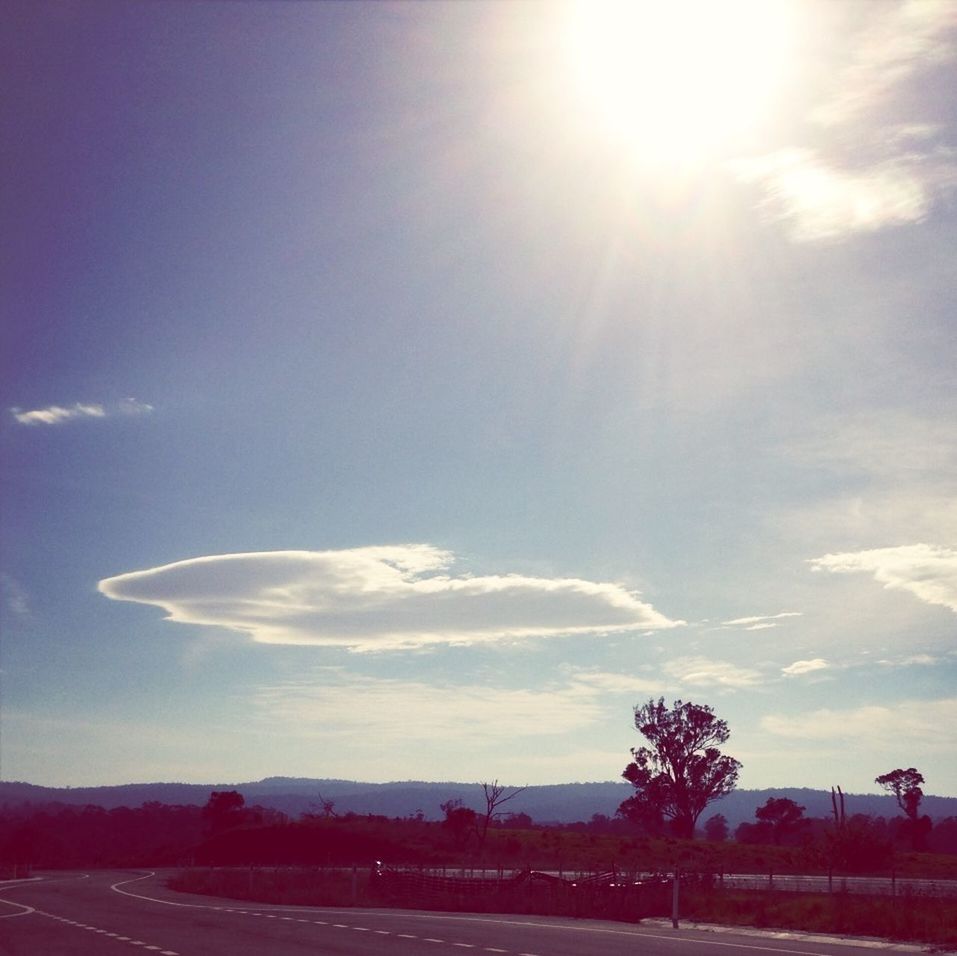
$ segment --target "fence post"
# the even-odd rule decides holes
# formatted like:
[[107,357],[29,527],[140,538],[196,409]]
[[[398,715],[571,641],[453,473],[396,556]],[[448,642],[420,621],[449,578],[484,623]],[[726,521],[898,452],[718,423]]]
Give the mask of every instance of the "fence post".
[[673,876],[672,903],[672,911],[671,916],[673,929],[679,929],[679,871],[676,866]]
[[352,868],[351,885],[351,905],[356,907],[357,903],[357,865],[354,864]]

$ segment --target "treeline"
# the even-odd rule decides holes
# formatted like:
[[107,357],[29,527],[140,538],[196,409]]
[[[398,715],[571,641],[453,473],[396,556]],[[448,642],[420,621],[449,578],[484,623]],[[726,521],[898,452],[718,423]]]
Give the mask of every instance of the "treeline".
[[[589,821],[540,827],[525,813],[504,814],[492,820],[482,841],[480,816],[463,812],[460,803],[448,801],[445,821],[427,821],[420,814],[402,818],[335,812],[331,805],[293,821],[270,808],[248,807],[237,792],[214,792],[205,807],[147,803],[138,808],[59,805],[6,807],[0,810],[0,865],[31,865],[41,868],[114,867],[293,863],[314,864],[369,863],[372,859],[437,865],[476,862],[491,866],[524,867],[606,868],[612,863],[640,864],[655,842],[626,819],[595,813]],[[715,816],[707,820],[692,842],[703,850],[709,847],[732,861],[750,848],[775,847],[814,867],[832,859],[849,872],[885,869],[895,853],[908,850],[911,840],[905,820],[853,814],[838,828],[832,820],[791,816],[772,821],[760,817],[729,832]],[[937,821],[926,838],[926,852],[957,855],[957,816]]]

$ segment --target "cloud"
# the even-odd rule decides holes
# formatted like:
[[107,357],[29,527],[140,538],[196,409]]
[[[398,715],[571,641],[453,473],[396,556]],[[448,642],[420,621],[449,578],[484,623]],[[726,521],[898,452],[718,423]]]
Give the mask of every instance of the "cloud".
[[951,737],[941,729],[957,725],[957,698],[936,700],[911,700],[895,701],[892,706],[870,705],[847,709],[822,709],[804,714],[768,715],[761,718],[760,723],[763,729],[774,735],[791,739],[849,741],[859,748],[879,744],[885,751],[889,740],[899,744],[920,744],[938,749],[949,749],[952,745]]
[[937,202],[947,198],[957,185],[957,152],[942,146],[926,153],[910,152],[890,157],[869,165],[843,168],[812,150],[791,148],[759,158],[735,163],[735,170],[742,181],[760,184],[765,194],[759,208],[768,219],[785,223],[791,239],[800,242],[840,239],[852,234],[872,232],[888,227],[918,223],[926,219]]
[[795,676],[802,675],[829,668],[830,665],[826,659],[816,658],[818,659],[796,661],[781,670],[782,673],[789,676]]
[[594,634],[678,626],[621,585],[568,578],[546,578],[517,575],[453,576],[446,573],[455,556],[424,543],[330,551],[283,551],[205,556],[107,578],[97,584],[101,593],[113,599],[156,605],[166,610],[169,621],[228,628],[263,643],[338,646],[365,650],[579,634]]
[[913,545],[825,555],[809,562],[813,570],[837,573],[871,573],[886,589],[907,591],[926,603],[945,607],[957,614],[957,551],[927,544]]
[[897,659],[882,659],[877,661],[878,665],[885,667],[933,666],[935,666],[940,662],[940,658],[925,653],[921,653]]
[[111,406],[89,403],[76,403],[68,407],[53,405],[43,408],[25,411],[13,407],[10,411],[13,417],[19,424],[31,426],[40,425],[61,425],[71,421],[93,418],[102,419],[116,415],[131,416],[147,414],[153,411],[153,406],[140,402],[133,398],[127,398]]
[[836,95],[814,111],[813,119],[825,126],[843,124],[877,108],[916,72],[927,70],[953,57],[953,35],[957,25],[952,0],[904,0],[900,2],[869,5],[869,26],[857,39],[857,45],[847,66],[836,79]]
[[662,693],[667,687],[661,681],[612,672],[601,672],[573,669],[570,673],[576,683],[590,689],[604,693],[653,695]]
[[72,420],[86,418],[103,418],[106,414],[102,405],[77,403],[69,407],[53,405],[40,409],[25,411],[15,408],[11,409],[11,414],[18,423],[26,425],[58,425]]
[[16,617],[27,618],[31,616],[29,599],[26,590],[10,574],[2,573],[0,577],[0,593],[2,593],[4,604]]
[[782,619],[802,616],[801,612],[788,611],[772,615],[742,617],[723,622],[720,629],[724,629],[736,627],[742,627],[746,630],[751,631],[773,628],[778,626],[777,622]]
[[904,482],[922,479],[939,482],[957,470],[957,426],[947,417],[925,418],[906,411],[882,411],[826,416],[816,423],[813,433],[789,441],[785,452],[792,459],[816,470],[825,468],[843,477],[864,478],[899,485]]
[[[835,83],[809,113],[808,142],[731,163],[731,170],[741,181],[757,184],[764,194],[758,208],[769,220],[781,222],[794,242],[826,241],[924,221],[939,204],[946,202],[957,187],[957,150],[941,140],[947,116],[933,115],[940,97],[927,96],[927,89],[953,84],[952,75],[932,75],[954,57],[957,23],[950,0],[905,0],[864,5],[862,19],[853,4],[835,8],[840,22],[832,25],[831,36],[844,37],[843,66],[833,71]],[[915,89],[917,79],[926,86]]]
[[498,688],[485,685],[455,684],[440,685],[432,682],[350,676],[338,677],[318,674],[317,679],[280,683],[262,688],[253,693],[253,703],[261,720],[299,728],[300,734],[322,738],[341,737],[352,739],[358,734],[381,747],[384,742],[460,742],[465,726],[472,745],[492,741],[499,743],[521,737],[561,736],[602,720],[604,712],[599,692],[575,685],[538,690]]
[[683,684],[698,686],[718,686],[734,688],[753,686],[764,682],[764,678],[759,671],[749,668],[740,667],[727,662],[709,660],[701,657],[687,657],[673,660],[665,664],[663,670],[667,675]]

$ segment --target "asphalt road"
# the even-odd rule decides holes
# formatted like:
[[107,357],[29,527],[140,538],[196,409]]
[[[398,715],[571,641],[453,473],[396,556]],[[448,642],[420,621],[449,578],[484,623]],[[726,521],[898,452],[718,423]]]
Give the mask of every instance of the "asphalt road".
[[439,956],[489,956],[718,956],[776,954],[783,956],[860,956],[874,949],[802,938],[776,939],[769,936],[731,934],[560,918],[429,913],[399,910],[280,907],[174,893],[164,888],[162,875],[118,871],[88,873],[53,873],[29,882],[0,883],[0,955],[5,956],[118,956],[137,950],[167,956]]

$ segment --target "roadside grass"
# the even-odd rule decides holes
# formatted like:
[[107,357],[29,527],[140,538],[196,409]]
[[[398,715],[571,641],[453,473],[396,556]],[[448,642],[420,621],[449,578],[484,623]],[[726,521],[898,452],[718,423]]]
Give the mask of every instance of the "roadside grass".
[[951,948],[957,946],[957,901],[910,894],[904,894],[891,898],[840,893],[830,894],[791,893],[775,891],[733,891],[715,890],[710,892],[694,891],[683,894],[681,901],[681,918],[699,922],[791,930],[840,935],[874,937],[901,942],[911,942]]

